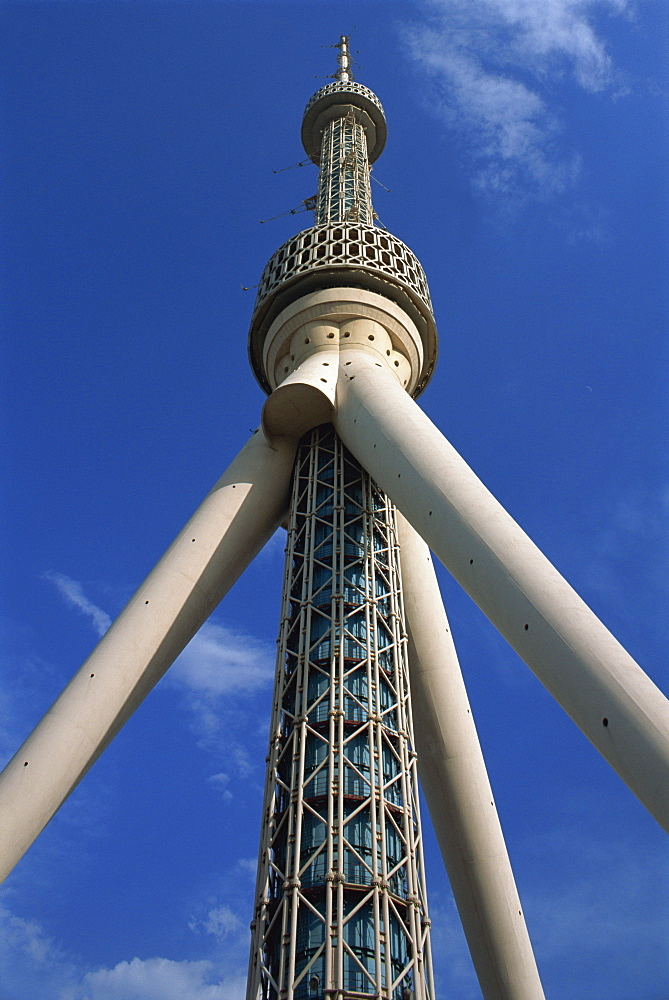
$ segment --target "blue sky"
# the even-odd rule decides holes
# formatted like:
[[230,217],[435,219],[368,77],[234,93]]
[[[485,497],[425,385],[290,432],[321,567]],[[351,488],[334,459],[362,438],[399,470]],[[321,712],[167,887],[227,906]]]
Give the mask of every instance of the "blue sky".
[[[263,399],[246,360],[246,339],[256,283],[266,260],[285,238],[312,221],[308,214],[258,223],[295,207],[316,190],[315,167],[272,173],[304,159],[298,133],[305,102],[335,68],[333,42],[350,31],[362,81],[377,93],[387,111],[389,143],[375,167],[374,204],[382,222],[417,253],[428,274],[440,337],[440,363],[421,404],[499,499],[659,685],[667,689],[667,489],[666,188],[669,8],[659,0],[434,0],[430,2],[92,2],[1,4],[3,431],[0,754],[10,757],[257,424]],[[0,1000],[238,1000],[243,997],[284,545],[278,533],[69,800],[0,891]],[[445,572],[440,578],[547,996],[551,1000],[664,1000],[668,981],[667,838]],[[480,996],[426,814],[428,876],[439,997]]]

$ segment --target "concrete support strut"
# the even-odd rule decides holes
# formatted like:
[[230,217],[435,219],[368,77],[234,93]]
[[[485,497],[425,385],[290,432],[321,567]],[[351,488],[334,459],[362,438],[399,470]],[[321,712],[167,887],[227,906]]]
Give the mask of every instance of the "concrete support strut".
[[498,503],[455,450],[386,369],[364,350],[348,349],[340,352],[340,368],[334,424],[344,443],[380,485],[456,579],[655,818],[669,832],[669,702],[505,510]]
[[409,661],[419,775],[484,1000],[541,1000],[544,995],[467,695],[428,546],[402,515],[398,513],[402,584],[409,639]]
[[271,448],[261,431],[256,432],[225,472],[75,676],[0,775],[0,881],[6,877],[53,815],[213,610],[282,521],[287,511],[296,442],[276,437]]

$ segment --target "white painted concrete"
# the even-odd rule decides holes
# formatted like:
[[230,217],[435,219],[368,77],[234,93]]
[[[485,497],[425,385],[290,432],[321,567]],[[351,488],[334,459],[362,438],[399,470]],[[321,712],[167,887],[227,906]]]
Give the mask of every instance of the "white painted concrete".
[[360,348],[340,351],[340,376],[334,425],[347,447],[378,482],[446,566],[598,750],[665,829],[669,830],[669,702],[484,486],[450,444],[389,373]]
[[419,775],[484,1000],[540,1000],[544,995],[535,961],[455,647],[427,545],[402,515],[397,513],[401,555],[402,586],[409,637],[410,677]]
[[[281,385],[272,392],[265,402],[262,413],[262,428],[269,441],[273,441],[276,436],[288,435],[297,439],[314,427],[331,421],[334,408],[339,367],[338,362],[338,350],[336,341],[331,341],[316,354],[312,353],[295,361],[300,366],[285,378]],[[299,338],[309,340],[310,336],[329,328],[320,323],[314,331],[315,324],[308,324],[306,328],[307,337]],[[298,332],[304,333],[304,328]]]
[[278,438],[270,448],[262,433],[257,431],[226,471],[75,676],[0,776],[0,880],[6,877],[52,816],[276,529],[287,512],[296,443]]
[[[341,287],[324,289],[304,295],[290,303],[274,320],[267,333],[262,354],[262,362],[267,380],[274,390],[296,368],[307,355],[324,348],[346,346],[357,340],[359,320],[372,322],[384,331],[383,336],[368,340],[371,329],[366,329],[363,345],[383,353],[383,361],[390,357],[393,367],[402,369],[402,383],[409,393],[413,393],[419,381],[425,376],[426,368],[435,359],[426,357],[420,333],[408,314],[393,301],[369,289]],[[386,349],[391,349],[391,355],[386,354]]]

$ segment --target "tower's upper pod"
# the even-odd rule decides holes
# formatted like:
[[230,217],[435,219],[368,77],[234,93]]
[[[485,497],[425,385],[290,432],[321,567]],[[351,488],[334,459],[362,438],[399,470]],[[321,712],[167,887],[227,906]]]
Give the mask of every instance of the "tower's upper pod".
[[325,129],[330,122],[352,114],[357,122],[363,127],[366,138],[369,163],[374,162],[382,152],[386,142],[387,130],[383,109],[378,97],[368,88],[352,80],[350,68],[350,59],[347,36],[341,36],[339,43],[338,68],[334,82],[319,89],[307,103],[303,118],[301,133],[302,143],[307,154],[314,163],[320,164],[322,136]]
[[[249,353],[254,372],[265,391],[270,393],[288,377],[302,355],[293,342],[304,321],[305,309],[311,322],[326,316],[339,323],[342,316],[372,319],[383,327],[390,339],[383,357],[402,374],[402,384],[416,397],[427,383],[434,366],[437,349],[436,331],[426,278],[419,261],[407,246],[375,221],[370,182],[370,163],[380,155],[386,141],[386,125],[382,106],[373,92],[351,79],[347,36],[342,36],[337,44],[339,65],[333,82],[320,89],[307,104],[302,125],[302,140],[309,157],[319,166],[318,191],[313,201],[314,225],[290,238],[268,260],[260,280],[249,335]],[[334,347],[335,333],[333,328],[327,334],[327,346]],[[307,345],[312,345],[311,335],[297,337]],[[343,341],[351,336],[350,330],[343,331]]]

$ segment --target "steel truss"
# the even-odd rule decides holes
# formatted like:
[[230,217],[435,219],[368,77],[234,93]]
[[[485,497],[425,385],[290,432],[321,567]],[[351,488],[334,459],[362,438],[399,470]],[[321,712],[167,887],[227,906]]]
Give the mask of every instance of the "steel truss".
[[304,438],[297,455],[289,524],[281,621],[264,806],[248,991],[247,998],[299,1000],[316,997],[430,1000],[434,998],[407,655],[395,508],[341,443],[331,426],[321,426]]
[[316,214],[316,223],[321,225],[336,221],[358,222],[371,225],[373,218],[366,139],[364,130],[351,111],[346,117],[332,121],[324,131],[321,147],[318,198]]

